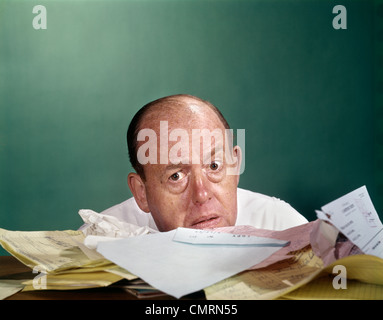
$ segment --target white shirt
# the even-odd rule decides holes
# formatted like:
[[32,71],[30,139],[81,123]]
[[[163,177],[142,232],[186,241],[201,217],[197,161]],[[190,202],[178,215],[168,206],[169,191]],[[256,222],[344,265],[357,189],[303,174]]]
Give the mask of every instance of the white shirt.
[[[300,214],[287,203],[279,199],[239,188],[237,190],[237,216],[236,225],[250,225],[257,228],[273,230],[283,230],[309,222]],[[100,213],[113,216],[125,222],[140,226],[147,226],[157,231],[158,229],[151,214],[143,211],[139,208],[134,198],[131,198]]]

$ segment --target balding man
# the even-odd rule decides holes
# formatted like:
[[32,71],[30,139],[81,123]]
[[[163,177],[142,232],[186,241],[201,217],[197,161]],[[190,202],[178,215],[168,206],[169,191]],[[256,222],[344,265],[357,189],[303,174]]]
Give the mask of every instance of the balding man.
[[[232,142],[228,134],[229,125],[221,113],[214,105],[197,97],[186,95],[174,95],[155,100],[142,107],[133,118],[128,129],[127,138],[130,160],[135,172],[128,175],[128,184],[134,197],[101,213],[111,215],[123,221],[139,226],[147,226],[155,230],[166,231],[181,227],[204,229],[238,225],[249,225],[259,228],[277,230],[281,230],[305,223],[308,221],[288,204],[282,200],[246,190],[238,188],[241,159],[241,150],[239,146],[232,146]],[[204,141],[204,134],[209,138]]]

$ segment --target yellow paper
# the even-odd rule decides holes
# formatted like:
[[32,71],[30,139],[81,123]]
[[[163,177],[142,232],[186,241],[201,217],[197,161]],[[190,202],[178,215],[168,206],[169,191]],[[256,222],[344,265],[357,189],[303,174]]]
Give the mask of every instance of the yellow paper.
[[323,271],[332,274],[333,267],[337,265],[342,265],[346,268],[347,272],[347,279],[353,279],[358,280],[362,282],[379,285],[383,285],[383,259],[375,256],[369,255],[354,255],[345,257],[334,262]]
[[95,271],[102,269],[106,266],[113,266],[111,262],[103,258],[92,260],[80,249],[84,239],[84,234],[80,231],[74,231],[70,230],[64,231],[10,231],[0,228],[0,244],[10,253],[23,263],[33,269],[38,266],[40,272],[51,273],[68,272],[71,270],[81,268],[84,272]]
[[[284,295],[283,298],[290,299],[366,299],[383,299],[383,260],[375,256],[367,255],[353,255],[338,260],[333,263],[322,271],[315,280],[298,289]],[[333,285],[334,278],[338,275],[338,271],[333,273],[333,267],[339,265],[345,267],[347,277],[345,289],[335,289]]]
[[122,268],[116,265],[112,267],[104,270],[107,272],[109,272],[111,273],[119,276],[128,280],[131,280],[139,278],[135,275],[131,273],[125,269]]
[[224,280],[205,289],[205,294],[208,300],[216,299],[225,300],[239,299],[237,300],[270,299],[274,299],[308,282],[321,272],[323,265],[321,259],[314,255],[309,245],[301,250],[292,253],[295,255],[290,259],[283,260],[265,268],[254,270],[249,270]]
[[33,279],[22,282],[25,287],[22,291],[39,290],[68,290],[88,288],[101,287],[109,286],[109,285],[122,279],[122,277],[108,272],[100,271],[99,272],[79,273],[53,274],[39,274]]
[[81,231],[37,231],[31,232],[9,231],[0,228],[0,243],[9,252],[23,263],[33,269],[32,271],[35,275],[33,279],[22,282],[25,286],[24,291],[35,290],[60,290],[77,289],[99,287],[107,286],[124,278],[123,276],[106,271],[107,268],[113,270],[118,267],[95,252],[91,254],[92,258],[81,249],[83,245],[84,236]]
[[21,280],[1,279],[0,282],[0,300],[2,300],[16,293],[24,288],[24,285],[22,284],[22,280]]
[[346,300],[350,299],[353,300],[357,299],[362,300],[373,300],[377,299],[379,300],[383,299],[383,286],[374,284],[359,282],[361,281],[347,279],[347,289],[334,289],[332,282],[335,277],[328,274],[320,277],[312,281],[306,285],[284,295],[281,297],[285,299],[304,300]]

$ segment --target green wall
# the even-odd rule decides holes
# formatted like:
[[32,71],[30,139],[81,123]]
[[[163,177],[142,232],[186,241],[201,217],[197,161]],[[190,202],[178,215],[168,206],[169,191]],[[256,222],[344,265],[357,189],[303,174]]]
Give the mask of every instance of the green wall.
[[334,1],[287,1],[65,1],[39,1],[47,10],[47,30],[35,30],[32,26],[34,1],[0,1],[0,227],[13,230],[51,230],[75,229],[82,224],[77,210],[84,208],[100,211],[131,196],[125,179],[131,170],[128,159],[125,135],[130,119],[143,104],[162,96],[178,93],[188,93],[207,99],[219,107],[233,128],[246,130],[246,167],[240,181],[241,187],[279,197],[289,202],[310,220],[315,219],[315,209],[360,186],[366,185],[381,217],[383,208],[382,140],[383,134],[380,78],[377,72],[382,69],[381,58],[376,48],[381,47],[382,32],[377,29],[383,16],[381,1],[340,1],[347,9],[347,30],[335,30],[332,25]]

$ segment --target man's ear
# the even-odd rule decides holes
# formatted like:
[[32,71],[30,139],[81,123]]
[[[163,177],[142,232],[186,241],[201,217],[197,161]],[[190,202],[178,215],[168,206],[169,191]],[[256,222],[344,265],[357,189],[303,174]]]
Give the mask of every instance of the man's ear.
[[146,196],[146,192],[145,185],[143,181],[140,176],[136,173],[129,173],[127,181],[130,189],[140,209],[147,213],[150,212]]
[[239,146],[235,146],[233,149],[233,156],[237,159],[236,163],[237,179],[237,185],[238,185],[240,177],[241,172],[242,156],[242,151],[240,147]]

